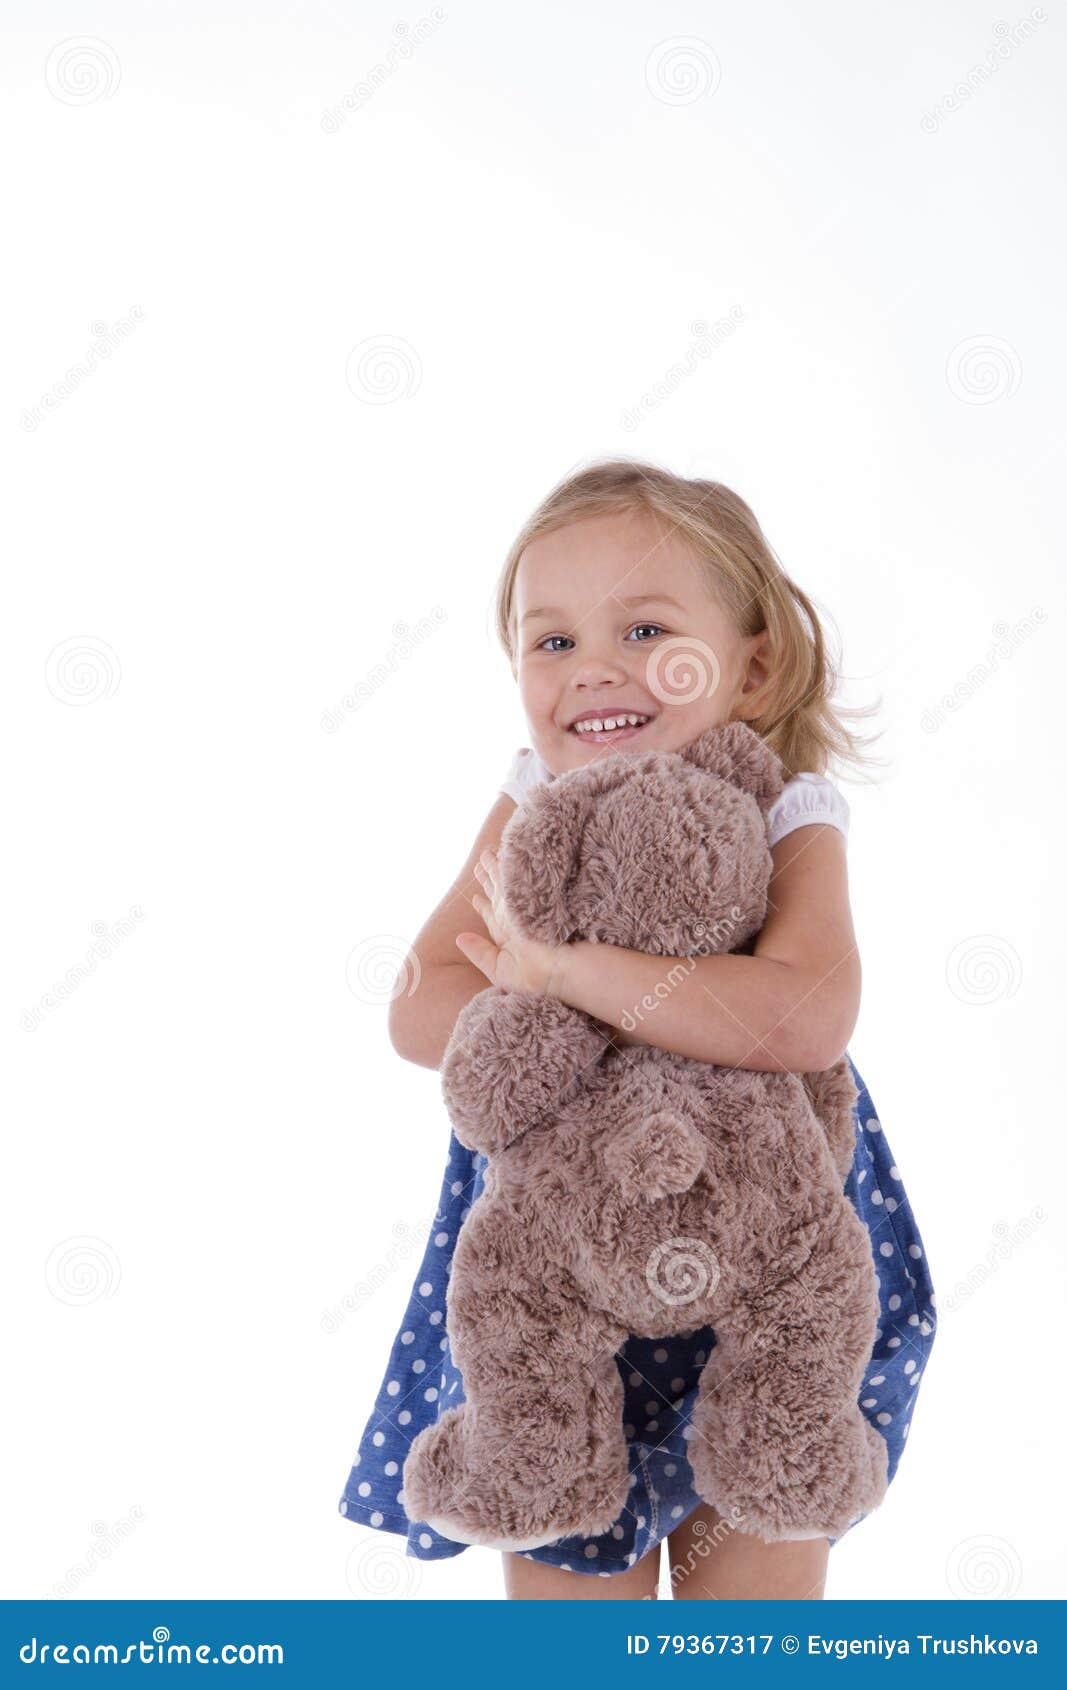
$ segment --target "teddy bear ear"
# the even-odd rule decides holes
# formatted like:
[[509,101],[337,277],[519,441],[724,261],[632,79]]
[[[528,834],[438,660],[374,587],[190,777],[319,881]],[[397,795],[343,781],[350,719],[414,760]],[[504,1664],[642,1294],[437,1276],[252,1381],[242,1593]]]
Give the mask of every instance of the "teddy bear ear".
[[595,804],[595,784],[585,770],[563,775],[532,790],[508,821],[502,833],[497,855],[500,881],[505,901],[522,931],[546,944],[565,944],[576,928],[571,906],[574,883],[580,859],[583,833]]
[[744,721],[735,721],[708,729],[679,754],[698,767],[721,777],[754,797],[765,813],[781,793],[784,783],[784,773],[780,758],[761,736]]

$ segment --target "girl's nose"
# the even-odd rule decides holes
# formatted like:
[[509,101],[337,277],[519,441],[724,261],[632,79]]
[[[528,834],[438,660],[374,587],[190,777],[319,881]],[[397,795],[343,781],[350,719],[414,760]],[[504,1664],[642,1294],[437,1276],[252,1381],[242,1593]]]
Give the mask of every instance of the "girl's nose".
[[571,674],[571,684],[593,687],[612,682],[625,682],[627,678],[627,670],[618,657],[607,653],[592,653],[585,651]]

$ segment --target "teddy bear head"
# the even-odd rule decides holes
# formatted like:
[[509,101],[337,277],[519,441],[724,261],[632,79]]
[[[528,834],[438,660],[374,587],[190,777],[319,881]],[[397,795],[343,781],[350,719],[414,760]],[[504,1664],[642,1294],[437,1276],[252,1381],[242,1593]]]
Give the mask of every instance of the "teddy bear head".
[[772,866],[765,816],[784,785],[781,761],[761,737],[742,721],[711,728],[680,752],[612,753],[536,787],[505,825],[498,852],[500,882],[507,905],[521,931],[553,945],[579,938],[659,955],[688,956],[736,950],[761,929]]

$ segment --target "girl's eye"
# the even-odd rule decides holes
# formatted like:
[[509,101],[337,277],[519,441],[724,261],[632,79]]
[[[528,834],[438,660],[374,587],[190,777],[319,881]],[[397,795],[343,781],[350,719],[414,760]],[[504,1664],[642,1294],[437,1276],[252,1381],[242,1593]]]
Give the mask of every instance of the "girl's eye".
[[[636,624],[630,631],[632,634],[644,629],[652,630],[653,636],[666,632],[661,625],[650,623]],[[551,647],[551,641],[569,641],[571,636],[553,635],[547,637],[539,643],[538,648],[542,650]],[[636,643],[646,643],[642,640]]]

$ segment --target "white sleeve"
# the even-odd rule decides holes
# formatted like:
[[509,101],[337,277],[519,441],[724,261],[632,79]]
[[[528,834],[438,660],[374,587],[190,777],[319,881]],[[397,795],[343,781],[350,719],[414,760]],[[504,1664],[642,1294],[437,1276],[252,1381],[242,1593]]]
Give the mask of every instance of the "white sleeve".
[[830,780],[815,773],[803,772],[786,782],[780,795],[768,812],[768,842],[772,847],[794,829],[813,823],[826,823],[837,827],[847,839],[850,819],[850,808],[844,796]]
[[516,752],[500,790],[512,798],[518,806],[532,789],[550,777],[550,773],[533,750],[524,746]]

